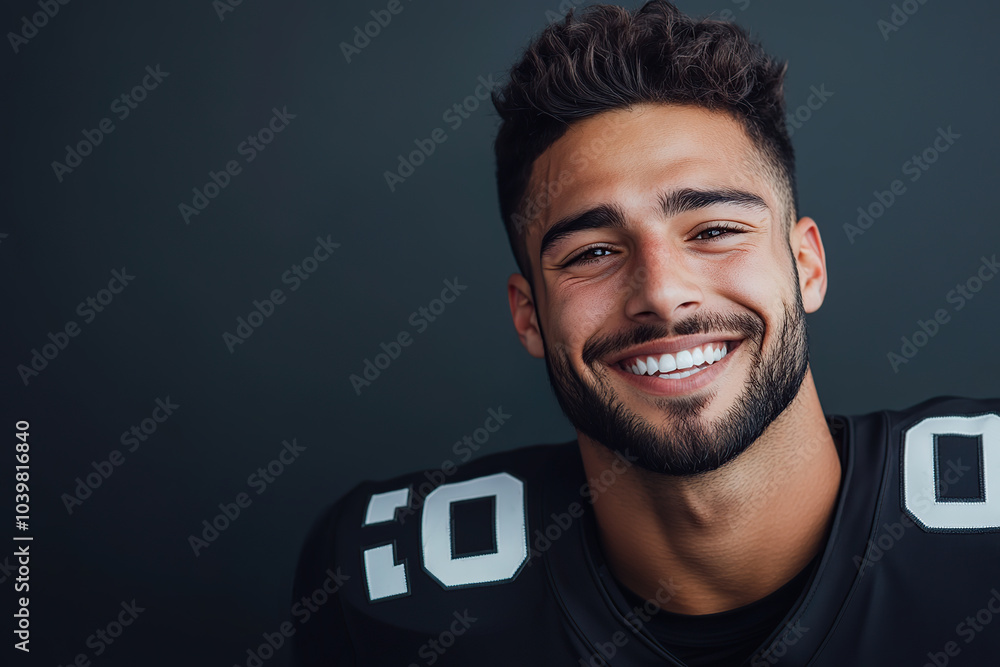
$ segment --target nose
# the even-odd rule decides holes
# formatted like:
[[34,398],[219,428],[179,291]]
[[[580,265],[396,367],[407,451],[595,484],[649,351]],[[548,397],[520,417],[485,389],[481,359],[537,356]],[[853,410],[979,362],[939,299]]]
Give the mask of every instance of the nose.
[[673,322],[684,317],[694,311],[702,304],[704,297],[703,289],[704,279],[695,268],[693,259],[685,254],[682,249],[662,241],[643,243],[634,254],[627,281],[624,287],[626,295],[626,316],[638,322]]

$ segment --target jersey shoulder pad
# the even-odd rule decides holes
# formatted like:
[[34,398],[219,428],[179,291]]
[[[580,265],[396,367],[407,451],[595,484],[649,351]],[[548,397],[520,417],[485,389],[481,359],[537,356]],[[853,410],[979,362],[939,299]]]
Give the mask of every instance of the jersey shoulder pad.
[[[544,571],[533,567],[530,577],[523,576],[529,559],[529,515],[533,517],[540,509],[542,488],[557,474],[570,474],[575,468],[565,463],[580,459],[577,444],[572,442],[536,445],[487,455],[460,465],[448,458],[439,466],[380,480],[366,480],[354,486],[327,509],[315,525],[302,551],[296,589],[303,592],[327,571],[341,572],[347,582],[338,593],[347,624],[357,628],[377,623],[398,627],[435,627],[439,610],[451,614],[458,599],[472,601],[480,595],[515,599],[515,591],[504,584],[516,582],[519,593]],[[494,587],[494,592],[483,592],[483,587]]]
[[898,410],[885,410],[891,421],[895,423],[901,423],[909,421],[916,421],[928,417],[958,415],[969,416],[1000,412],[1000,397],[994,398],[974,398],[954,396],[938,396],[923,401],[910,407]]

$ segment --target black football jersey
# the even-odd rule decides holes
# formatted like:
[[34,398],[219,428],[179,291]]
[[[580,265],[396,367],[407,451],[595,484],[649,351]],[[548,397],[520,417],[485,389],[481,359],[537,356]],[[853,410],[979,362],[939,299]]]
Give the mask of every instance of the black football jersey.
[[[295,666],[397,665],[684,666],[657,642],[648,627],[659,608],[630,606],[601,555],[592,503],[629,461],[623,458],[599,479],[587,481],[576,441],[518,449],[379,482],[364,481],[328,508],[309,533],[297,567],[290,620]],[[808,581],[784,618],[744,664],[749,666],[842,667],[850,666],[989,667],[1000,665],[1000,401],[940,396],[905,410],[826,418],[839,443],[843,477],[828,538]],[[668,600],[674,584],[665,574],[656,599]]]

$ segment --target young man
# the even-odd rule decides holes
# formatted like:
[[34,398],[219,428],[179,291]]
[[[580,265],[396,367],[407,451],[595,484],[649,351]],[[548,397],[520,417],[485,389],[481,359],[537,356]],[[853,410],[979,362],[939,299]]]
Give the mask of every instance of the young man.
[[467,465],[361,484],[332,506],[309,535],[297,572],[295,600],[311,610],[294,635],[299,665],[874,665],[993,665],[1000,648],[1000,401],[937,398],[904,411],[849,417],[824,415],[809,367],[805,315],[820,308],[828,285],[824,249],[816,222],[797,215],[793,151],[784,126],[783,67],[732,24],[689,19],[667,2],[651,2],[635,12],[599,5],[548,29],[531,45],[494,101],[503,121],[495,144],[501,211],[520,270],[507,284],[513,323],[527,352],[544,360],[559,404],[578,432],[575,441],[485,456]]

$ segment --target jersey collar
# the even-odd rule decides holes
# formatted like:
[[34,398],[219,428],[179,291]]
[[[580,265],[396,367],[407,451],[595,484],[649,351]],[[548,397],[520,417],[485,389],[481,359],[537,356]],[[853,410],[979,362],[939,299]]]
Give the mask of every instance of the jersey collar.
[[[852,597],[859,578],[856,557],[863,555],[872,531],[882,491],[886,483],[887,430],[883,413],[859,417],[829,416],[826,420],[835,434],[841,434],[842,479],[828,540],[814,575],[786,617],[756,652],[757,664],[795,666],[807,665],[816,657]],[[633,609],[624,598],[601,553],[594,513],[587,495],[580,493],[586,478],[578,448],[569,469],[551,470],[545,478],[554,482],[545,486],[543,497],[543,517],[568,514],[574,502],[583,506],[583,514],[553,543],[545,562],[549,581],[582,655],[595,657],[590,664],[639,667],[668,665],[683,667],[683,663],[660,647],[644,627],[649,611]]]

